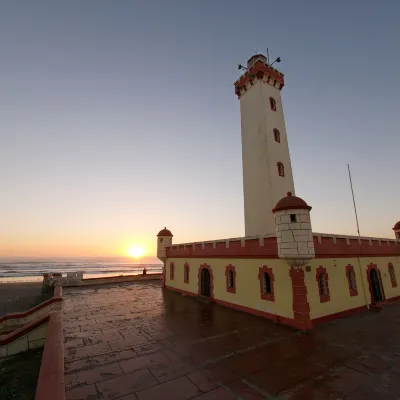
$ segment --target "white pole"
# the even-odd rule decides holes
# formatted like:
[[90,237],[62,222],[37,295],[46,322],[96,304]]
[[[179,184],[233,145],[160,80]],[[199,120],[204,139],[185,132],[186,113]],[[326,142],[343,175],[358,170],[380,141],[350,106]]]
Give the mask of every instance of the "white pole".
[[[348,165],[347,163],[348,168],[350,183],[352,194],[354,208],[357,226],[357,229],[359,238],[361,237],[359,227],[358,217],[357,212],[354,194],[350,169],[349,163]],[[368,310],[369,308],[369,304],[367,298],[365,286],[364,281],[364,276],[362,272],[361,261],[359,256],[357,257],[359,269],[361,277],[361,280],[364,298],[365,303],[367,307]]]

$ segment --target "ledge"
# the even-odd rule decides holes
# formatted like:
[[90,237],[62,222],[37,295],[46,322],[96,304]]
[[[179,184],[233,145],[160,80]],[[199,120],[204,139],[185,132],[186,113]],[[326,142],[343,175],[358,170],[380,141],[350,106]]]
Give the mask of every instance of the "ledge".
[[48,328],[41,365],[37,387],[35,400],[65,400],[64,362],[63,326],[62,317],[62,313],[60,311],[51,313]]

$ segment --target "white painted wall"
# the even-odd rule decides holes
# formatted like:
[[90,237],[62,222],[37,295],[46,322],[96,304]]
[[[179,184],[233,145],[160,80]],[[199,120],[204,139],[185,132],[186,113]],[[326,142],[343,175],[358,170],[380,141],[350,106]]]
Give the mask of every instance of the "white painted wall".
[[[245,236],[251,236],[275,234],[275,224],[272,210],[280,199],[286,196],[289,191],[295,194],[291,164],[280,90],[266,82],[266,78],[263,80],[255,79],[253,86],[248,85],[247,89],[240,97],[242,142],[243,180],[245,219]],[[285,177],[278,176],[277,164],[280,160],[284,164],[285,172]],[[275,142],[273,133],[274,127],[280,131],[280,143]],[[269,97],[276,99],[277,111],[271,111]]]

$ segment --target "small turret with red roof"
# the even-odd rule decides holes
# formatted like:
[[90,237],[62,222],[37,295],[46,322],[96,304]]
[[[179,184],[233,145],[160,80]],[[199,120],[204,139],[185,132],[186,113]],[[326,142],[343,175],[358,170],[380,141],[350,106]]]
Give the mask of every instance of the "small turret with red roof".
[[157,235],[157,258],[159,258],[163,263],[167,260],[166,253],[166,247],[168,247],[172,245],[172,241],[173,235],[170,230],[168,230],[165,226]]
[[400,221],[398,221],[393,228],[393,229],[395,233],[395,238],[398,240],[400,240]]
[[286,260],[291,266],[301,266],[306,264],[311,259],[315,257],[315,252],[311,226],[310,213],[311,207],[304,200],[299,197],[295,196],[288,192],[287,196],[278,201],[276,205],[272,211],[275,216],[275,220],[277,239],[279,257]]

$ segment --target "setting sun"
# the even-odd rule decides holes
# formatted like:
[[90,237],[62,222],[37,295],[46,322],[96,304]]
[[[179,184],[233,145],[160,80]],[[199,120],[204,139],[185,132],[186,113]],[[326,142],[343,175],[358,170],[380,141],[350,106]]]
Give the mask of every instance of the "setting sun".
[[143,256],[145,254],[145,250],[141,247],[135,246],[128,249],[128,254],[133,257],[135,258],[139,258]]

